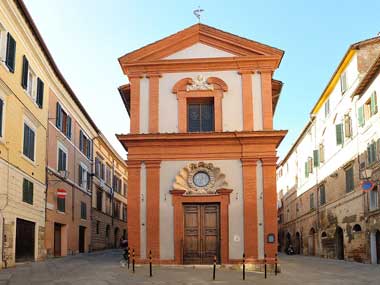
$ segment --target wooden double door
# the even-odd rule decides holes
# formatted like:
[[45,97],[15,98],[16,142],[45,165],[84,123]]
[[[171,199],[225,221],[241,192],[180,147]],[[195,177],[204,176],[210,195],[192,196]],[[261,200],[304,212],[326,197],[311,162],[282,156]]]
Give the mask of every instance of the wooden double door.
[[183,252],[183,264],[212,264],[215,255],[219,264],[220,259],[220,209],[219,204],[184,204],[184,229]]
[[34,261],[35,251],[35,224],[36,223],[17,218],[16,225],[16,247],[15,254],[16,262]]

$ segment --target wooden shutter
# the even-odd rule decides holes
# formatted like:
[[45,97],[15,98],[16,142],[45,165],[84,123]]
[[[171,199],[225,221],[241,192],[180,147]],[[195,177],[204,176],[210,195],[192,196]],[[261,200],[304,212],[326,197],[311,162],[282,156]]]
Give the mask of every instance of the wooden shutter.
[[319,150],[314,150],[313,153],[314,167],[318,167],[320,162],[319,154]]
[[83,134],[82,130],[80,130],[80,139],[79,146],[81,151],[83,152],[84,141]]
[[338,145],[342,145],[343,143],[343,124],[337,124],[336,127],[336,144]]
[[41,108],[42,110],[43,106],[43,102],[44,90],[44,85],[43,81],[39,78],[37,78],[37,93],[36,102],[40,109]]
[[56,107],[56,127],[61,130],[62,128],[62,116],[61,107],[59,103],[60,102],[57,102]]
[[10,72],[14,73],[15,69],[15,65],[16,47],[16,43],[14,39],[10,33],[8,33],[7,36],[7,42],[6,55],[6,59],[5,63],[8,68]]
[[78,178],[79,176],[79,180],[78,183],[79,181],[79,186],[83,187],[82,186],[83,182],[83,171],[81,165],[79,165],[79,173]]
[[30,159],[34,161],[34,154],[35,136],[34,131],[29,128],[30,127],[25,124],[24,125],[24,130],[23,149],[23,154],[29,158]]
[[90,139],[86,139],[87,147],[87,151],[86,151],[87,153],[86,154],[87,158],[91,158],[91,141]]
[[66,121],[66,136],[70,139],[71,139],[72,131],[71,129],[72,125],[72,121],[70,116],[67,116]]
[[346,73],[344,73],[346,72],[342,73],[340,78],[341,88],[341,92],[344,93],[346,91],[347,87]]
[[364,106],[360,106],[358,109],[358,119],[359,125],[360,127],[364,126],[365,121],[364,112]]
[[313,158],[312,157],[308,157],[308,169],[309,173],[312,173],[313,171]]
[[308,163],[306,160],[305,165],[305,177],[308,177],[309,176]]
[[345,171],[346,177],[346,192],[350,192],[354,189],[353,180],[353,167],[351,167]]
[[90,190],[91,186],[91,177],[89,172],[86,172],[86,177],[87,181],[86,182],[86,186],[87,190]]
[[373,91],[371,95],[371,106],[370,104],[371,112],[371,116],[377,113],[377,98],[376,91]]
[[22,87],[26,90],[28,85],[28,74],[29,64],[27,59],[25,55],[23,55],[23,63],[22,74],[21,83]]
[[29,134],[30,132],[30,137],[29,135],[30,141],[30,159],[34,161],[34,157],[35,141],[35,135],[34,131],[30,129]]

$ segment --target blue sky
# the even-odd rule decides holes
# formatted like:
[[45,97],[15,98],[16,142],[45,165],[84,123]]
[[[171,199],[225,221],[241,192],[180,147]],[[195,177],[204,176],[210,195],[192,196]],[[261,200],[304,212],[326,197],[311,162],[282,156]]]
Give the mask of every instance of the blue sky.
[[127,133],[129,129],[129,119],[116,88],[128,81],[123,74],[117,60],[119,56],[190,26],[197,22],[192,12],[199,4],[204,10],[202,22],[208,25],[285,50],[285,55],[279,69],[275,74],[275,78],[285,82],[275,116],[275,128],[290,130],[279,149],[279,156],[284,156],[309,118],[309,114],[342,57],[350,44],[368,38],[376,36],[380,29],[379,13],[380,1],[237,1],[189,1],[160,0],[162,1],[82,0],[24,0],[52,54],[65,77],[95,122],[123,157],[125,152],[115,137],[115,133]]

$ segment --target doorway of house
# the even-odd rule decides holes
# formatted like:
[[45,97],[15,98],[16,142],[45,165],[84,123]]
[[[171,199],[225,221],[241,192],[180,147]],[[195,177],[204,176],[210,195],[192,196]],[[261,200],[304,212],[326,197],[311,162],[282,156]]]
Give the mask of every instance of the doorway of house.
[[15,254],[16,262],[34,261],[35,249],[35,223],[21,219],[16,219],[16,250]]
[[312,228],[309,233],[308,246],[308,252],[310,256],[315,256],[316,252],[316,245],[315,236],[315,232],[314,228]]
[[119,229],[117,226],[114,231],[114,248],[118,248],[120,238],[119,235]]
[[62,255],[61,249],[62,237],[62,233],[61,228],[62,230],[62,225],[58,223],[54,223],[54,256],[57,257]]
[[220,262],[220,209],[219,204],[184,204],[184,230],[183,253],[183,260],[184,264],[212,264],[214,256],[218,257],[216,262]]
[[85,251],[85,233],[86,227],[82,226],[79,226],[79,251],[80,253],[84,253]]
[[301,252],[301,246],[300,237],[300,233],[298,232],[296,233],[295,244],[295,254],[300,254]]
[[336,229],[335,237],[336,241],[336,258],[340,260],[344,260],[344,239],[343,230],[342,228],[338,226]]

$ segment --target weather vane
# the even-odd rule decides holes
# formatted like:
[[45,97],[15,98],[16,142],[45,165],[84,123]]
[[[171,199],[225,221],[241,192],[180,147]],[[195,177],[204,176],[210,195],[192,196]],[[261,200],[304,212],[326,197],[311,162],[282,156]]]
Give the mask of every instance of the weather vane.
[[198,19],[199,24],[200,23],[201,13],[204,12],[204,9],[201,9],[199,5],[198,8],[199,9],[194,10],[193,13]]

